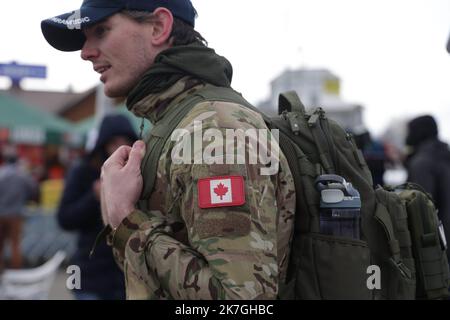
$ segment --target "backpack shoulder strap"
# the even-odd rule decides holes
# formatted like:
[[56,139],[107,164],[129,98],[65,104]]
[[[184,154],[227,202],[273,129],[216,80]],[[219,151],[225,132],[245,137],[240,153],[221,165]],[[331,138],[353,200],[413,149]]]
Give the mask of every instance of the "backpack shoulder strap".
[[329,123],[324,110],[321,108],[317,108],[309,118],[308,123],[312,135],[315,141],[317,149],[318,150],[321,162],[325,170],[329,174],[334,174],[336,171],[336,163],[337,157],[335,147],[331,138],[331,133],[329,127]]
[[240,93],[229,87],[218,87],[210,85],[207,85],[203,90],[199,90],[197,94],[203,98],[203,101],[215,101],[232,102],[237,103],[245,107],[254,111],[263,116],[264,120],[269,120],[268,117],[263,114],[260,110],[255,107],[244,98]]
[[[154,187],[159,159],[166,141],[182,120],[195,105],[202,100],[201,96],[195,94],[187,96],[183,101],[176,101],[168,106],[167,108],[174,108],[173,112],[168,112],[166,116],[162,119],[151,129],[147,143],[146,149],[146,155],[143,160],[141,166],[141,172],[145,174],[144,184],[138,204],[139,208],[144,209],[148,209],[147,204],[149,203],[144,199],[148,199]],[[176,110],[174,107],[176,104]]]
[[299,113],[302,115],[306,114],[305,108],[299,97],[295,91],[289,91],[280,94],[279,97],[278,109],[278,113],[281,114],[284,112],[295,112]]

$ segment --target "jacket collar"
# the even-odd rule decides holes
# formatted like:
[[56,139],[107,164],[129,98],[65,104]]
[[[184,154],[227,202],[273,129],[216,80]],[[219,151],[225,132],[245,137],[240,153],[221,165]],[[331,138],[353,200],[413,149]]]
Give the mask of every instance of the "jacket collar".
[[202,81],[186,76],[179,80],[165,91],[157,93],[151,93],[133,105],[130,110],[135,116],[148,119],[152,124],[156,124],[164,115],[168,105],[173,102],[180,101],[188,95],[193,93],[205,85]]

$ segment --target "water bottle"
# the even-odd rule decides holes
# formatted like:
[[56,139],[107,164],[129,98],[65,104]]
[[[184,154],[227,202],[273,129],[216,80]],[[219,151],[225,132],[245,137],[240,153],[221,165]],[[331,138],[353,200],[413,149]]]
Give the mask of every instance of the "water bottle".
[[315,184],[316,188],[320,193],[320,233],[330,235],[356,239],[360,240],[360,225],[361,203],[359,192],[348,182],[343,177],[336,175],[321,175],[316,179]]

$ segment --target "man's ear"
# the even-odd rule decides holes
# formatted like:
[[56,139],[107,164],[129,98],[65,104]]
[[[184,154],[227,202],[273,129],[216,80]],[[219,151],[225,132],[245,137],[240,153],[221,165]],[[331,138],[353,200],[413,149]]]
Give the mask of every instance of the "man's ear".
[[156,46],[160,46],[168,42],[171,32],[172,32],[173,22],[174,19],[172,13],[166,8],[161,7],[154,10],[153,14],[156,19],[152,22],[153,26],[152,40],[152,44]]

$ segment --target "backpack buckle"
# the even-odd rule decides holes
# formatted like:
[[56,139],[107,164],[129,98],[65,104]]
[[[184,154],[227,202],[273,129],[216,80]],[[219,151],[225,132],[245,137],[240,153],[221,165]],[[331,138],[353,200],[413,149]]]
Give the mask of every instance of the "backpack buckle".
[[324,119],[326,118],[325,113],[325,111],[320,107],[313,112],[308,121],[309,128],[310,127],[315,127],[319,119]]
[[394,267],[400,272],[402,276],[408,278],[408,279],[412,279],[412,273],[410,269],[400,260],[401,261],[395,261],[394,258],[391,257],[389,260]]
[[313,127],[316,126],[317,121],[319,120],[320,116],[319,114],[315,112],[315,113],[312,114],[309,119],[308,122],[309,127]]
[[299,115],[296,113],[289,113],[286,115],[290,125],[292,132],[296,135],[298,135],[300,131],[301,126],[301,122],[298,117]]

